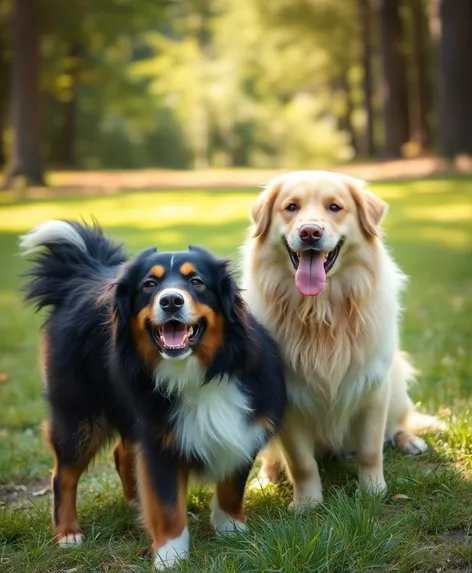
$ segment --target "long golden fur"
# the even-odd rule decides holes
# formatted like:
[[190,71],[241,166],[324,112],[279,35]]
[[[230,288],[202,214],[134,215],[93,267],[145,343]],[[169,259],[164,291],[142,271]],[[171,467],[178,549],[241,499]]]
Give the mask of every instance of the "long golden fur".
[[[343,175],[320,171],[306,171],[286,174],[271,181],[252,207],[253,224],[244,247],[244,285],[247,301],[252,311],[278,341],[285,361],[290,407],[278,439],[264,452],[259,481],[276,478],[284,462],[294,486],[293,503],[298,507],[323,501],[322,488],[315,456],[330,452],[356,452],[360,485],[370,491],[383,491],[386,486],[383,473],[382,453],[384,440],[388,440],[407,453],[423,453],[426,449],[425,441],[413,434],[411,428],[413,405],[407,393],[407,384],[414,376],[414,369],[398,346],[399,298],[406,279],[386,250],[379,225],[387,210],[386,203],[364,188],[364,183]],[[334,263],[327,273],[300,266],[306,245],[301,238],[305,225],[311,231],[323,234],[315,239],[317,252],[321,251],[326,264],[334,257]],[[291,260],[290,250],[299,262],[298,269]]]

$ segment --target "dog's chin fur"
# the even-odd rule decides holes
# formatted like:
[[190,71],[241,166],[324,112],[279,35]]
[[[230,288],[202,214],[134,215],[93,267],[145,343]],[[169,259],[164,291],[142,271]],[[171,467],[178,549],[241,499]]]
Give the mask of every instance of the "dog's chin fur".
[[325,289],[317,296],[304,296],[296,289],[294,271],[285,250],[278,248],[271,239],[249,238],[244,247],[244,286],[248,303],[270,331],[276,335],[288,365],[310,385],[334,399],[339,387],[349,370],[366,363],[385,331],[385,324],[396,325],[399,313],[398,295],[406,280],[405,275],[397,267],[378,238],[357,245],[349,244],[344,246],[332,270],[328,274]]

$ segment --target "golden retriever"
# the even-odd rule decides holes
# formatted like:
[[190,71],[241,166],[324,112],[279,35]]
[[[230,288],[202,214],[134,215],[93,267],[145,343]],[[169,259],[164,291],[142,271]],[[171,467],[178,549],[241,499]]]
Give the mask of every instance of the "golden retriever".
[[276,443],[272,443],[263,454],[263,466],[259,476],[260,481],[274,480],[281,470],[283,460],[293,485],[293,507],[301,507],[323,501],[321,481],[315,457],[330,452],[355,452],[360,486],[370,492],[382,492],[386,487],[383,470],[383,444],[386,439],[408,454],[422,453],[428,448],[423,439],[413,434],[410,423],[414,407],[407,393],[407,385],[415,371],[398,347],[398,326],[401,307],[398,298],[406,280],[384,245],[379,225],[387,210],[387,204],[364,188],[363,182],[344,175],[320,171],[301,171],[283,175],[272,180],[258,198],[252,208],[253,225],[243,251],[245,297],[252,311],[278,341],[285,361],[290,407]]

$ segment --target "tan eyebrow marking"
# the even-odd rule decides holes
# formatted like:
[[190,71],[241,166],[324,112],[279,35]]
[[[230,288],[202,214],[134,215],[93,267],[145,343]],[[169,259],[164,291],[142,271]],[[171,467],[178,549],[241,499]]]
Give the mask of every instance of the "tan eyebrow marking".
[[162,278],[163,277],[165,273],[165,268],[160,265],[156,265],[152,267],[150,272],[155,276],[158,278]]
[[185,262],[180,268],[181,275],[182,274],[186,276],[196,271],[196,267],[191,263],[189,262]]

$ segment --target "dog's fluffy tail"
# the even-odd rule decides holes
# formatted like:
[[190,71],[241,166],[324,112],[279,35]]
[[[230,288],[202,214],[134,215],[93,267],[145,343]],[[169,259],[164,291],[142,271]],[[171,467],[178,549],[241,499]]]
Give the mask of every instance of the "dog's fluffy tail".
[[34,304],[38,310],[47,306],[59,306],[73,293],[83,293],[87,282],[90,288],[90,279],[99,279],[114,275],[115,268],[126,260],[122,246],[114,243],[104,237],[102,229],[96,223],[92,225],[64,220],[50,220],[34,228],[20,238],[20,248],[23,254],[37,253],[33,259],[33,266],[23,275],[29,278],[25,288],[25,300]]

